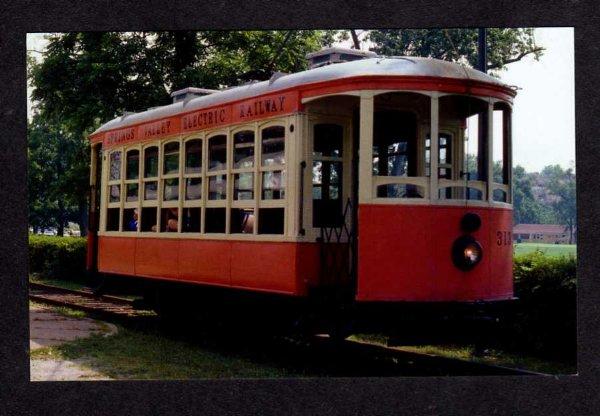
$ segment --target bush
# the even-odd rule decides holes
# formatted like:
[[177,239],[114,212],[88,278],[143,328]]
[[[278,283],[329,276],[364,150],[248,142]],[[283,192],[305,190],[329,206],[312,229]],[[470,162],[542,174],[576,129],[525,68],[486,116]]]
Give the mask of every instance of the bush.
[[519,298],[515,305],[514,313],[508,318],[511,336],[509,342],[512,347],[529,350],[538,354],[556,358],[574,359],[576,350],[576,258],[572,256],[547,256],[539,250],[525,255],[515,256],[514,261],[514,282],[515,296]]
[[29,239],[29,273],[38,274],[43,278],[58,278],[66,280],[74,280],[81,281],[85,280],[86,253],[87,247],[85,238],[75,237],[64,237],[37,235],[30,234]]

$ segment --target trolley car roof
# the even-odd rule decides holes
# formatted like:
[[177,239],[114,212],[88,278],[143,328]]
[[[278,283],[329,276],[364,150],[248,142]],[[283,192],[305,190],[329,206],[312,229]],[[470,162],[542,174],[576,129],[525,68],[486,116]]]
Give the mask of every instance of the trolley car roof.
[[296,73],[283,75],[270,81],[256,82],[226,89],[209,95],[198,97],[192,99],[154,108],[138,113],[131,113],[116,118],[104,124],[91,135],[107,131],[130,126],[205,108],[272,93],[279,91],[311,84],[348,78],[376,76],[445,78],[483,83],[504,89],[509,89],[508,85],[495,78],[477,70],[455,63],[431,58],[411,57],[379,57],[329,65]]

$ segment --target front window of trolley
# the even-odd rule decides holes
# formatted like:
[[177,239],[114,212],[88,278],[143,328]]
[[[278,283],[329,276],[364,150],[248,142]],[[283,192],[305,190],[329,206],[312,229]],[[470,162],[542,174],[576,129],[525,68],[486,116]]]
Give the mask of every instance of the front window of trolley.
[[362,199],[378,203],[476,205],[508,206],[512,203],[511,180],[511,104],[491,97],[459,94],[397,92],[374,93],[365,109],[371,114],[363,114],[362,129],[368,136],[364,142],[370,146],[370,154],[363,152],[361,158],[371,160],[368,175],[365,161],[361,171],[362,185]]

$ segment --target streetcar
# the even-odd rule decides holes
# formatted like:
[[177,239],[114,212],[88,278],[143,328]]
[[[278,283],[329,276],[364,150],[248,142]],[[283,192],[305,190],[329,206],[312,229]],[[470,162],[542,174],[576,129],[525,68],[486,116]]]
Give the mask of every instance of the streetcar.
[[[173,294],[212,293],[235,296],[226,303],[229,310],[245,295],[278,300],[279,304],[327,304],[331,309],[375,306],[477,304],[506,301],[513,298],[512,255],[511,113],[516,89],[485,73],[455,63],[419,57],[387,57],[353,49],[329,48],[307,55],[311,69],[292,74],[276,73],[268,80],[220,90],[191,87],[172,93],[173,103],[137,113],[127,113],[108,122],[91,134],[91,199],[87,266],[90,273],[154,288],[153,302],[165,306],[195,301]],[[170,286],[184,288],[178,292],[167,290]]]

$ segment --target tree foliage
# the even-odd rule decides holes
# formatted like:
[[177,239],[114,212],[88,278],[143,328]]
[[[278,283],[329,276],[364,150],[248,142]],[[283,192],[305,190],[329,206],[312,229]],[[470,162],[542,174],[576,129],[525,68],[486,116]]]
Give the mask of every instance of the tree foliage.
[[573,243],[576,226],[577,217],[576,204],[576,187],[575,176],[573,169],[569,168],[565,170],[559,165],[545,166],[542,173],[547,179],[547,186],[549,194],[553,197],[550,202],[553,210],[559,223],[566,225],[569,230],[569,243]]
[[558,165],[548,165],[540,172],[526,172],[522,166],[516,166],[513,170],[514,223],[553,224],[565,225],[570,233],[570,242],[574,241],[577,221],[576,210],[576,189],[575,174],[572,168],[565,169]]
[[73,159],[76,152],[74,148],[79,147],[79,141],[69,140],[64,132],[51,123],[46,123],[38,114],[28,125],[29,136],[28,151],[28,178],[29,222],[35,229],[56,228],[61,236],[68,221],[78,221],[77,213],[79,206],[76,195],[71,188],[78,178],[73,178],[71,165],[77,165],[77,161]]
[[[478,29],[401,29],[399,30],[374,30],[369,33],[369,40],[376,45],[371,49],[379,54],[389,56],[409,56],[430,57],[450,61],[467,63],[474,67],[477,62]],[[487,45],[488,71],[501,70],[511,63],[517,61],[530,54],[537,60],[543,54],[543,47],[536,44],[533,29],[527,28],[518,29],[500,28],[492,28],[487,30]]]

